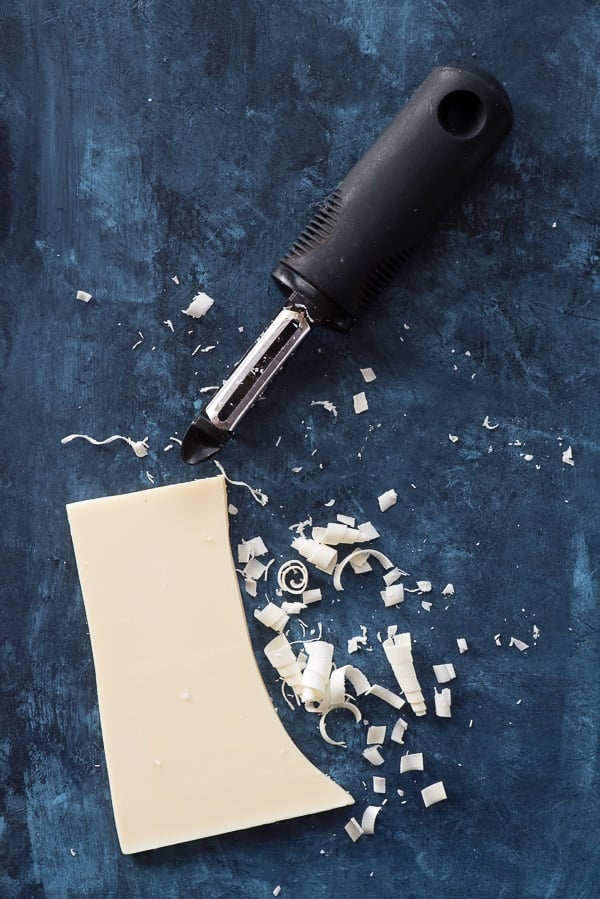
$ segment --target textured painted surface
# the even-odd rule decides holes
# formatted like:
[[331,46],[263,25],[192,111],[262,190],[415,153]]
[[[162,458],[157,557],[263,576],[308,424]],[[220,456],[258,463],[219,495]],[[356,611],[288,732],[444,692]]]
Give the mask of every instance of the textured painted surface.
[[[0,304],[2,544],[0,651],[0,893],[1,897],[268,897],[279,882],[282,896],[585,897],[598,895],[598,635],[598,305],[599,9],[594,3],[388,2],[119,2],[15,0],[3,10],[0,32],[0,233],[4,295]],[[230,492],[241,513],[232,521],[232,540],[261,533],[278,561],[290,556],[288,526],[311,515],[318,524],[331,515],[323,504],[378,524],[382,548],[413,575],[434,582],[431,613],[413,596],[397,612],[383,609],[372,578],[305,616],[340,644],[366,624],[373,650],[359,661],[373,679],[387,677],[375,632],[392,622],[412,631],[429,700],[433,690],[431,663],[455,661],[454,718],[412,721],[406,748],[426,753],[426,773],[399,777],[399,749],[385,751],[391,792],[374,837],[351,844],[343,831],[345,811],[127,858],[117,849],[105,773],[89,644],[64,511],[66,501],[148,487],[203,475],[162,449],[191,419],[201,386],[216,384],[280,305],[267,274],[320,201],[436,63],[455,60],[478,63],[503,81],[515,105],[515,129],[497,156],[374,310],[346,337],[322,332],[302,349],[220,458],[230,474],[267,490],[271,504],[261,510],[242,489]],[[310,716],[287,709],[261,655],[266,635],[253,621],[248,599],[249,626],[260,666],[290,733],[307,754],[357,796],[357,815],[372,797],[361,728],[347,729],[347,751],[324,745]],[[126,446],[59,445],[73,431],[149,437],[150,455],[139,461]],[[371,409],[356,417],[350,404],[364,366],[373,366],[378,380],[366,388]],[[180,313],[200,288],[216,299],[208,317],[195,324]],[[425,811],[417,791],[441,777],[450,801]],[[394,508],[380,515],[375,496],[393,485],[401,497]],[[376,724],[395,720],[375,706],[364,709]],[[526,654],[506,645],[511,634],[532,644]],[[455,637],[467,636],[471,651],[458,658]],[[337,417],[310,402],[326,399],[337,405]],[[73,299],[78,288],[95,294],[88,306]],[[448,580],[456,586],[455,598],[440,596]],[[575,467],[560,461],[571,444]],[[191,356],[198,344],[216,349]]]

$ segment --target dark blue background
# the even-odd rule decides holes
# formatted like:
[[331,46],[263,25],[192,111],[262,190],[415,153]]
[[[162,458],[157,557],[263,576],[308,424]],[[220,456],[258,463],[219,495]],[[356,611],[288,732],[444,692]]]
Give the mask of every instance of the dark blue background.
[[[219,2],[17,0],[4,6],[0,28],[1,451],[2,567],[0,639],[0,897],[268,897],[278,883],[283,897],[568,897],[598,896],[598,664],[598,318],[600,229],[598,206],[600,8],[590,0],[498,2],[488,0]],[[498,153],[376,306],[346,337],[322,331],[307,343],[219,457],[229,475],[265,489],[271,500],[263,510],[243,490],[231,487],[233,542],[261,534],[279,563],[291,555],[289,525],[310,515],[318,525],[339,511],[373,520],[382,532],[380,547],[414,576],[433,581],[431,613],[413,595],[397,611],[382,608],[378,578],[368,578],[304,617],[338,644],[337,662],[358,661],[372,678],[391,684],[375,633],[393,622],[414,634],[416,659],[431,706],[433,662],[455,662],[453,720],[412,720],[406,748],[426,753],[424,774],[398,776],[399,747],[385,750],[390,795],[373,836],[352,844],[343,831],[348,809],[127,858],[119,854],[103,758],[89,641],[64,509],[67,501],[152,487],[147,472],[161,485],[217,473],[212,463],[193,471],[162,448],[188,425],[201,387],[217,383],[281,305],[268,273],[311,214],[436,63],[480,64],[501,79],[514,103],[515,128]],[[251,617],[255,602],[244,597],[257,658],[288,731],[312,760],[354,793],[358,818],[369,801],[372,770],[360,755],[364,733],[339,719],[349,743],[346,751],[324,745],[312,716],[288,710],[261,652],[267,636]],[[150,455],[140,461],[123,443],[101,448],[59,440],[74,431],[149,437]],[[356,417],[351,408],[365,365],[376,369],[367,412]],[[198,323],[180,314],[199,289],[215,298],[214,308]],[[367,625],[373,653],[348,658],[342,648],[361,623]],[[418,790],[441,777],[449,801],[424,811]],[[382,516],[375,497],[394,486],[400,502]],[[367,703],[364,712],[376,723],[392,723],[395,716]],[[532,645],[525,654],[507,646],[511,634]],[[466,636],[471,649],[459,658],[455,637]],[[74,300],[78,288],[94,293],[89,305]],[[338,417],[311,401],[335,402]],[[561,462],[570,444],[576,465]],[[198,343],[216,349],[191,356]],[[450,580],[456,596],[440,596]],[[482,428],[486,414],[498,429]]]

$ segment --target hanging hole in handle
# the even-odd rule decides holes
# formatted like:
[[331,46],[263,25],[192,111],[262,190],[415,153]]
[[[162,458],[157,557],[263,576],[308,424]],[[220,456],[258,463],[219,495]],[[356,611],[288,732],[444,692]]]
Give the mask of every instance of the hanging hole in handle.
[[471,138],[481,131],[486,121],[486,111],[483,103],[477,94],[467,90],[456,90],[446,95],[438,105],[438,119],[443,129],[453,136],[461,138]]

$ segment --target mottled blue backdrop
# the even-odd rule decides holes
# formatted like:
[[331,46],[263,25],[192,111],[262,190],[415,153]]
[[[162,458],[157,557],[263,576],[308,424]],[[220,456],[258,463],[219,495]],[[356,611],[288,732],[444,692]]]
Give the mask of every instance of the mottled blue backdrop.
[[[591,898],[598,895],[599,821],[598,403],[600,219],[598,215],[600,7],[591,0],[498,2],[461,0],[316,0],[168,2],[164,0],[14,0],[3,5],[0,22],[0,323],[2,562],[0,637],[0,897],[17,897],[269,897],[279,883],[282,897],[404,896],[416,899]],[[412,593],[396,611],[382,608],[377,576],[353,581],[335,604],[327,576],[312,578],[325,589],[325,603],[306,612],[305,622],[336,642],[338,664],[357,660],[369,676],[392,686],[376,635],[392,622],[413,633],[417,664],[431,706],[434,662],[455,663],[454,718],[410,720],[406,748],[425,753],[426,771],[399,777],[400,747],[384,747],[389,793],[374,834],[353,845],[344,832],[348,809],[131,857],[120,855],[112,819],[86,624],[64,509],[67,501],[148,488],[217,472],[183,466],[170,438],[182,435],[204,387],[216,385],[280,306],[268,274],[310,215],[435,64],[462,61],[489,69],[505,86],[514,104],[515,130],[368,316],[346,337],[323,331],[307,343],[219,457],[230,476],[266,490],[271,502],[261,509],[244,489],[231,487],[233,542],[261,534],[277,564],[291,555],[289,526],[310,516],[320,525],[338,511],[373,521],[381,532],[380,547],[415,578],[432,580],[431,611]],[[357,818],[373,799],[370,765],[360,757],[365,731],[339,718],[348,749],[326,746],[313,717],[286,707],[262,653],[266,633],[251,616],[257,601],[244,596],[256,657],[288,731],[311,759],[353,793]],[[72,432],[149,438],[150,455],[139,460],[124,442],[102,447],[59,441]],[[216,300],[206,318],[195,322],[180,313],[200,289]],[[425,811],[418,793],[424,783],[445,782],[449,801]],[[372,722],[392,724],[395,715],[373,699],[363,707]],[[364,624],[370,645],[350,658],[343,646]],[[381,514],[375,497],[394,486],[398,504]],[[356,417],[351,396],[365,388],[370,410]],[[365,387],[358,369],[373,366],[378,380]],[[530,644],[524,653],[508,645],[511,635]],[[470,652],[458,656],[456,637],[467,637]],[[78,289],[94,294],[88,305],[74,298]]]

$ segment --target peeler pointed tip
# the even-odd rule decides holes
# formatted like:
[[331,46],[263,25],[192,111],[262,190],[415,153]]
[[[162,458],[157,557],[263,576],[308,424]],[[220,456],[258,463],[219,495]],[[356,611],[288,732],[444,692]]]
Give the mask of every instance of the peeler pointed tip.
[[215,428],[210,421],[203,416],[199,416],[189,427],[184,436],[181,446],[181,454],[183,461],[189,464],[197,464],[207,460],[216,455],[229,437],[231,436],[229,432],[222,432]]

